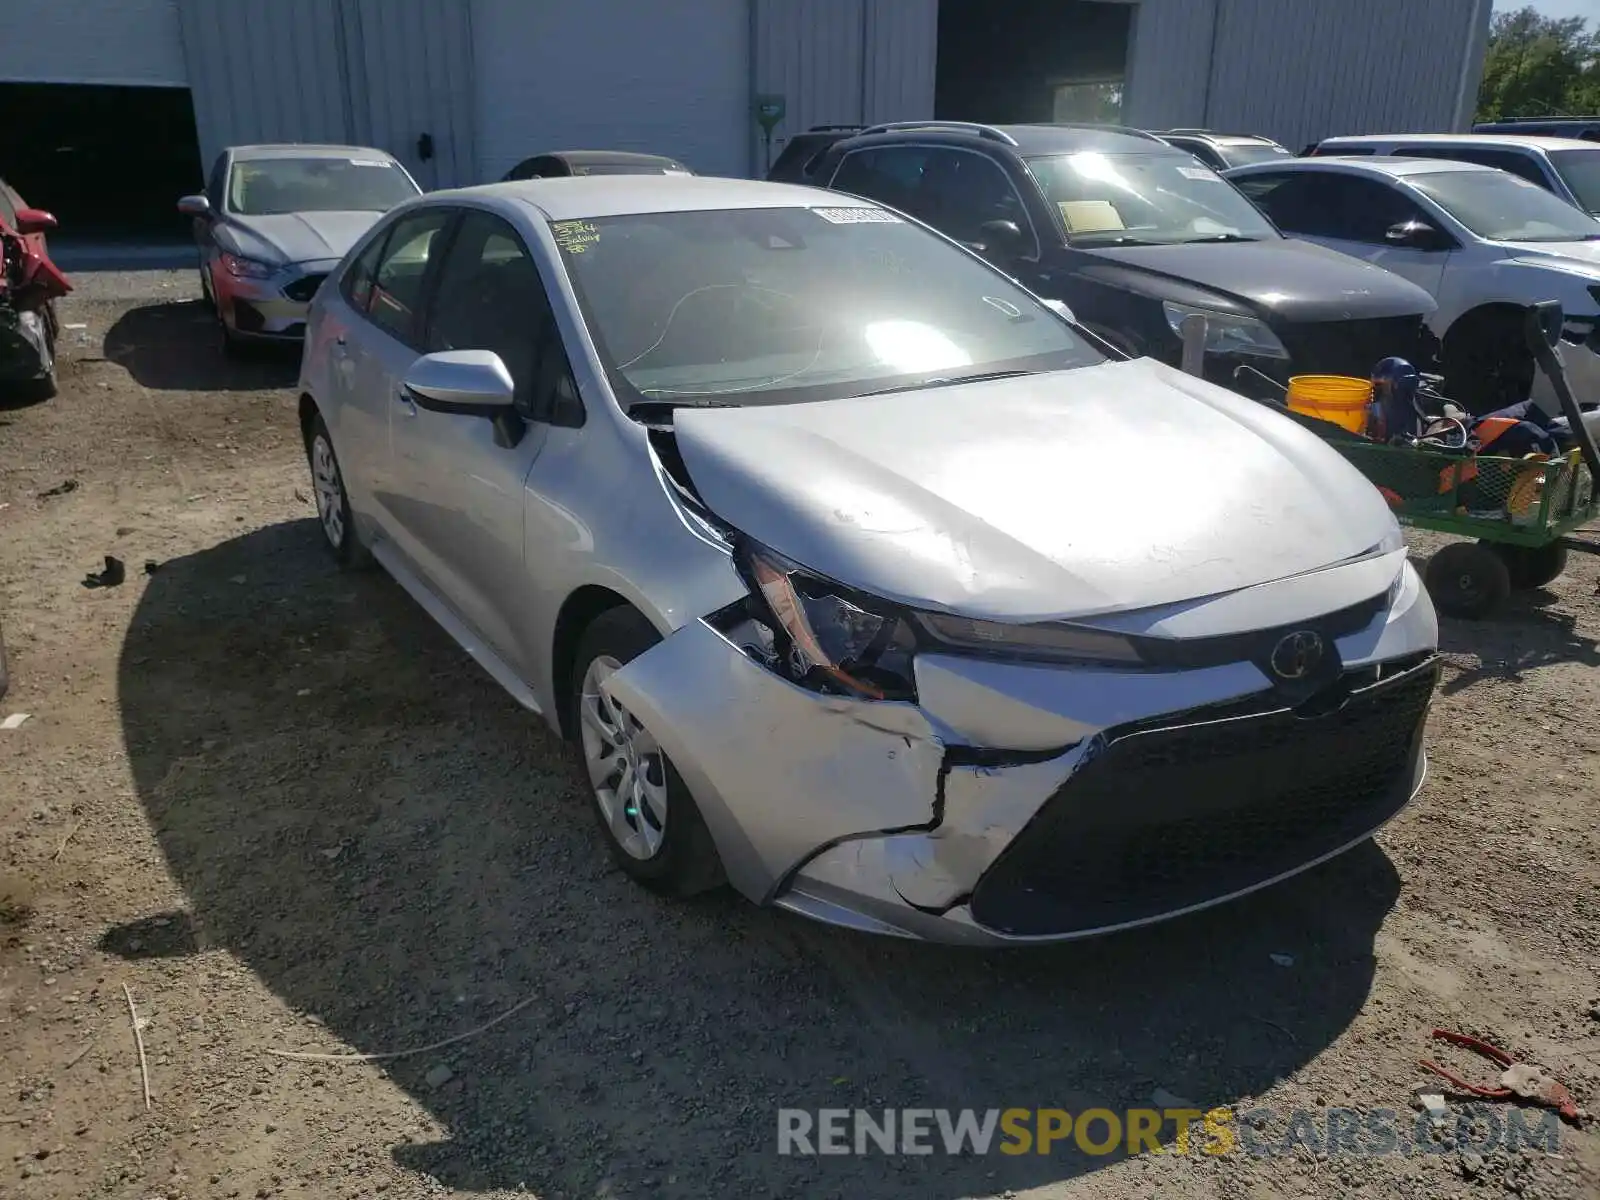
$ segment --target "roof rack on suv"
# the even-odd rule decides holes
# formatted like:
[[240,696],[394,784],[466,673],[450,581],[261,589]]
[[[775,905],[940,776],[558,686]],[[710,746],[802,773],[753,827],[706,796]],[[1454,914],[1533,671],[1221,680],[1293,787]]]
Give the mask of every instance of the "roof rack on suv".
[[825,132],[854,131],[864,129],[861,124],[821,124],[809,127],[805,132]]
[[1209,134],[1213,132],[1205,128],[1175,128],[1163,131],[1156,131],[1174,134],[1185,134],[1190,135]]
[[1014,138],[997,127],[981,123],[939,120],[914,120],[891,122],[870,126],[862,131],[863,135],[891,132],[914,130],[965,132],[1013,146],[1018,144]]
[[1090,122],[1058,121],[1056,122],[1041,123],[1046,127],[1090,130],[1113,133],[1161,142],[1163,140],[1157,134],[1144,130],[1117,124]]

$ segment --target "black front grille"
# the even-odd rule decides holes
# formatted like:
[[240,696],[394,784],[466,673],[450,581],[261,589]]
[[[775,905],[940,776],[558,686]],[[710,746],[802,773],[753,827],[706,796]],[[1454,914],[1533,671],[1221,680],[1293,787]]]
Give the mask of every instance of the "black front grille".
[[308,302],[312,299],[321,283],[326,277],[326,273],[306,275],[286,285],[282,290],[286,297],[297,302]]
[[1291,356],[1290,374],[1336,374],[1368,378],[1377,362],[1396,355],[1411,361],[1419,370],[1432,371],[1437,367],[1438,343],[1419,315],[1376,319],[1320,322],[1289,325],[1276,329]]
[[1350,677],[1357,686],[1343,707],[1313,718],[1279,706],[1263,712],[1236,705],[1193,712],[1186,723],[1125,725],[1106,734],[1098,754],[1048,800],[984,875],[972,895],[971,914],[983,926],[1022,937],[1061,934],[1118,926],[1178,911],[1253,887],[1336,851],[1393,816],[1408,800],[1439,664],[1433,658],[1372,684],[1370,670]]

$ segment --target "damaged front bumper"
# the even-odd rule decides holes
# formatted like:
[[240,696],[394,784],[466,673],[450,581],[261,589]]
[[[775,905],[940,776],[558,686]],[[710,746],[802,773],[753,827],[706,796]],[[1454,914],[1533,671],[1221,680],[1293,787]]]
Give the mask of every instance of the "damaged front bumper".
[[815,693],[780,678],[703,620],[691,622],[609,677],[605,687],[656,736],[697,801],[732,885],[751,899],[863,931],[954,943],[1003,944],[1064,940],[1140,925],[1225,901],[1298,873],[1365,840],[1416,795],[1426,770],[1421,734],[1436,675],[1436,624],[1409,566],[1396,601],[1367,628],[1337,640],[1347,695],[1343,704],[1313,718],[1278,699],[1266,676],[1250,661],[1168,672],[1069,668],[937,655],[917,659],[918,702],[870,701]]

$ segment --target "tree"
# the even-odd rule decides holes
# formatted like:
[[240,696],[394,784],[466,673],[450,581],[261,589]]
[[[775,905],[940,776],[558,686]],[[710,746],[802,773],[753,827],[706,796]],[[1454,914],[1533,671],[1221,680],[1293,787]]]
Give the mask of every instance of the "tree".
[[1586,115],[1600,112],[1600,30],[1591,31],[1585,18],[1550,19],[1530,6],[1515,11],[1496,13],[1492,21],[1478,101],[1477,121],[1556,115]]

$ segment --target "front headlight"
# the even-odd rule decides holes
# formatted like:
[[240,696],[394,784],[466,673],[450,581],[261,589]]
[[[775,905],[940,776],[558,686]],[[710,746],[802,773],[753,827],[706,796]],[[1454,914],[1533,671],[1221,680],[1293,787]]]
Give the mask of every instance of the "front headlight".
[[870,699],[915,700],[915,686],[911,663],[916,639],[902,616],[890,603],[878,602],[809,573],[768,549],[746,544],[739,555],[742,571],[770,621],[771,645],[761,647],[771,666],[794,682],[819,690]]
[[1182,320],[1191,315],[1203,316],[1207,322],[1205,348],[1207,352],[1288,360],[1289,354],[1279,338],[1261,321],[1252,317],[1228,314],[1168,301],[1163,303],[1163,310],[1173,333],[1181,335]]
[[242,278],[266,279],[275,274],[279,268],[275,265],[224,251],[220,256],[223,267],[232,276]]

